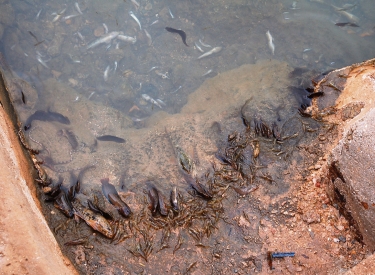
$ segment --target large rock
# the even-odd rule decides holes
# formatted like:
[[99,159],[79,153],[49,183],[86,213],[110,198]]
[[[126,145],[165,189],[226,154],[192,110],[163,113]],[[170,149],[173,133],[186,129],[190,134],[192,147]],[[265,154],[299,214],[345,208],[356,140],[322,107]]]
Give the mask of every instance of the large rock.
[[333,84],[340,88],[344,87],[334,102],[335,107],[324,106],[324,97],[316,101],[316,105],[320,109],[314,115],[328,113],[321,108],[334,110],[327,120],[337,126],[339,135],[336,144],[332,144],[332,150],[329,154],[325,174],[328,187],[328,193],[331,199],[339,208],[341,213],[347,217],[357,232],[358,237],[373,251],[375,250],[375,168],[373,160],[375,153],[375,104],[373,95],[375,91],[375,70],[373,66],[375,59],[360,64],[356,64],[332,73],[325,78],[317,88],[326,93],[338,93],[334,89],[327,87],[326,83],[333,83],[337,78],[341,82],[344,77],[347,83]]

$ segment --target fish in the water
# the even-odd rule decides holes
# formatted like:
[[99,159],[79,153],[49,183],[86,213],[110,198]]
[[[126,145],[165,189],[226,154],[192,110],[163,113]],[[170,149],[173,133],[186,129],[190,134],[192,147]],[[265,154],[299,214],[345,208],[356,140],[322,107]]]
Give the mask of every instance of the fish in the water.
[[359,27],[357,24],[349,22],[346,22],[342,23],[337,23],[334,25],[342,27],[346,26],[355,27]]
[[119,214],[126,218],[130,216],[132,212],[131,211],[130,207],[121,199],[115,188],[112,184],[109,183],[109,179],[107,178],[103,178],[105,179],[101,179],[102,186],[102,190],[104,195],[112,205],[114,205],[117,210]]
[[176,29],[169,27],[164,28],[169,32],[174,33],[176,33],[180,35],[183,42],[187,47],[188,45],[186,41],[186,37],[187,37],[185,32],[181,30]]
[[119,143],[125,143],[125,140],[122,138],[111,135],[105,135],[97,137],[96,138],[97,140],[102,141],[109,141]]
[[268,40],[268,44],[270,49],[272,53],[272,55],[274,55],[275,47],[274,43],[273,42],[273,38],[269,30],[266,32],[266,36]]
[[109,43],[121,33],[117,32],[113,31],[115,32],[111,32],[104,36],[96,40],[87,46],[87,50],[95,47],[103,43]]
[[38,110],[32,115],[28,118],[25,124],[24,129],[26,130],[30,129],[32,121],[36,120],[43,121],[55,121],[60,123],[69,125],[70,124],[70,120],[65,116],[59,113],[55,112]]
[[142,29],[141,24],[139,20],[131,10],[129,13],[129,14],[136,22],[139,26],[140,28],[141,31]]
[[222,47],[214,47],[214,48],[198,57],[197,59],[199,59],[212,55],[213,53],[217,53],[221,51],[222,49]]

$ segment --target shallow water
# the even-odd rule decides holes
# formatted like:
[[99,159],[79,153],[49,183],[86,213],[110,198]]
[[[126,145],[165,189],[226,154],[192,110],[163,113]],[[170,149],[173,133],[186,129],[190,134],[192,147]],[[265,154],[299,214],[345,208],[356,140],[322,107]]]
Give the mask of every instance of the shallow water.
[[[81,189],[75,200],[84,204],[95,195],[106,210],[120,220],[119,215],[102,196],[100,179],[108,177],[135,214],[131,221],[148,231],[147,238],[138,232],[116,247],[103,237],[96,236],[90,242],[94,249],[86,249],[86,260],[77,260],[83,248],[61,247],[73,260],[80,271],[98,274],[102,272],[147,272],[153,274],[153,265],[177,273],[189,268],[189,264],[202,260],[203,264],[198,264],[201,273],[225,271],[225,264],[208,265],[209,257],[229,244],[238,252],[245,243],[224,219],[232,220],[244,208],[255,221],[268,214],[267,202],[263,208],[260,198],[278,198],[277,204],[287,201],[286,206],[295,207],[288,199],[289,178],[297,172],[284,173],[303,158],[295,149],[297,145],[314,137],[315,132],[307,133],[297,111],[306,95],[289,87],[307,85],[312,75],[367,59],[374,56],[375,18],[371,0],[362,1],[347,11],[359,18],[351,21],[360,27],[338,27],[335,23],[348,22],[348,18],[331,6],[343,7],[344,1],[218,1],[213,4],[202,1],[167,2],[142,1],[139,8],[130,1],[80,1],[81,16],[73,2],[65,3],[57,1],[42,2],[30,0],[6,5],[7,16],[1,16],[4,30],[0,46],[10,69],[2,63],[11,93],[23,123],[37,110],[48,110],[69,117],[70,125],[57,122],[34,120],[25,134],[31,146],[41,151],[37,158],[55,183],[62,177],[64,186],[68,187],[83,168],[93,166],[84,173],[81,179]],[[195,203],[210,210],[220,206],[220,221],[215,219],[215,237],[207,238],[206,248],[196,254],[194,240],[186,228],[169,226],[161,230],[151,229],[142,213],[147,212],[144,190],[146,181],[152,179],[166,198],[175,185],[187,201],[189,186],[183,179],[175,148],[180,147],[195,163],[195,174],[204,181],[205,172],[210,172],[206,183],[217,179],[212,164],[220,165],[215,155],[222,154],[228,145],[227,136],[234,131],[246,133],[240,117],[241,108],[249,98],[245,111],[248,120],[261,119],[270,127],[274,122],[281,130],[282,136],[295,136],[279,146],[260,138],[260,157],[252,160],[253,146],[247,146],[244,163],[249,166],[267,166],[266,170],[255,172],[255,182],[261,185],[259,198],[251,197],[234,209],[230,206],[239,201],[238,195],[230,188],[225,200],[214,207],[203,205],[205,201],[194,201],[186,204],[187,209]],[[91,229],[83,223],[76,226],[72,220],[64,229],[66,218],[50,203],[45,203],[51,227],[60,228],[55,235],[61,243],[89,234]],[[170,247],[155,254],[162,233],[171,231],[171,248],[176,243],[180,233],[186,243],[184,254],[174,256]],[[151,238],[154,249],[148,264],[126,250],[136,248],[136,243]],[[264,253],[257,239],[259,233],[254,226],[245,233],[251,237],[250,245],[254,251],[254,269],[260,271],[266,264],[257,262]],[[87,50],[89,44],[106,35],[105,27],[110,32],[118,31],[137,39],[134,44],[115,38]],[[186,33],[188,48],[178,34],[167,32],[165,26],[180,29]],[[195,43],[206,52],[215,47],[222,47],[221,51],[198,60],[201,53]],[[124,139],[124,143],[97,140],[97,136],[111,135]],[[266,36],[268,30],[272,36],[275,49],[273,53]],[[197,218],[189,228],[204,227],[203,221]],[[141,23],[142,30],[128,12],[132,10]],[[296,66],[308,74],[291,74]],[[309,120],[310,128],[319,128],[318,123]],[[222,260],[230,257],[230,251],[223,251]],[[177,266],[181,258],[186,262],[186,266]],[[143,94],[162,102],[146,100]],[[213,186],[217,194],[221,194],[220,186]],[[259,141],[251,135],[252,145]],[[126,267],[121,263],[124,258],[128,261]],[[78,15],[70,19],[62,19],[70,15]],[[213,47],[204,47],[200,41]],[[151,35],[150,41],[144,29]],[[253,174],[249,169],[244,174]]]

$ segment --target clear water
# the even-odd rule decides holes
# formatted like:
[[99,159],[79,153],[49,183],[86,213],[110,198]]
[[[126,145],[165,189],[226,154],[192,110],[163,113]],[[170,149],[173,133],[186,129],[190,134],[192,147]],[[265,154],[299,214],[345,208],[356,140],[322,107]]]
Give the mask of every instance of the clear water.
[[[101,192],[100,178],[109,178],[136,213],[140,211],[143,197],[144,181],[151,179],[158,182],[158,188],[166,195],[175,185],[184,193],[187,185],[181,178],[175,148],[180,146],[196,163],[197,175],[202,176],[209,168],[228,133],[240,127],[239,109],[247,99],[251,98],[252,116],[260,116],[270,124],[274,122],[284,125],[292,120],[300,103],[287,87],[300,85],[305,79],[291,79],[289,73],[296,67],[309,71],[322,72],[372,58],[375,54],[375,6],[371,0],[356,1],[351,8],[346,1],[213,1],[139,1],[140,7],[130,1],[79,1],[80,14],[74,2],[28,0],[2,4],[0,20],[3,32],[0,42],[0,48],[11,70],[3,66],[10,84],[16,83],[12,92],[23,123],[37,110],[58,112],[69,118],[70,124],[66,125],[56,122],[34,120],[26,135],[32,147],[40,150],[39,159],[54,182],[63,177],[65,187],[71,184],[71,174],[77,175],[85,166],[96,165],[84,173],[79,200],[84,201]],[[90,44],[107,35],[115,31],[136,38],[136,43],[121,41],[118,36],[89,49]],[[166,31],[165,26],[183,30],[187,34],[186,46],[178,34]],[[110,135],[123,138],[126,142],[100,141],[96,137]],[[221,47],[220,51],[199,59],[200,55],[217,47]],[[269,164],[276,159],[266,153],[262,161]],[[54,226],[65,217],[56,215],[51,217]],[[281,168],[277,165],[268,171],[276,177]],[[73,134],[79,145],[74,146],[66,131]],[[142,29],[130,15],[130,10],[139,19]],[[267,31],[273,37],[274,50],[270,45]],[[338,26],[334,23],[351,23],[357,26]],[[292,135],[296,131],[284,129],[284,134]],[[66,240],[65,232],[56,237]],[[22,102],[21,89],[26,101]]]

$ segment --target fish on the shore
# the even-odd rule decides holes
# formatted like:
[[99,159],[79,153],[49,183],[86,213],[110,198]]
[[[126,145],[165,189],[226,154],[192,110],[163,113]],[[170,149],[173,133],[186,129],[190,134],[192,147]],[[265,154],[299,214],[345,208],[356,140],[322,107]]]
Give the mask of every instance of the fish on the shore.
[[112,184],[109,183],[109,179],[107,178],[103,178],[105,179],[101,179],[102,186],[102,190],[104,195],[111,204],[114,205],[119,214],[126,218],[130,216],[132,212],[131,211],[130,207],[121,199],[115,188]]
[[59,113],[55,112],[38,110],[28,118],[25,124],[24,129],[26,130],[30,129],[32,121],[36,120],[43,121],[55,121],[60,123],[69,125],[70,124],[70,120],[65,116]]
[[120,33],[116,31],[112,32],[111,32],[104,36],[96,40],[87,46],[87,50],[95,47],[101,44],[106,43],[108,44],[109,43],[113,40],[112,39],[116,38]]
[[111,135],[102,135],[104,136],[100,136],[96,137],[97,140],[102,141],[109,141],[119,143],[125,143],[125,139]]
[[222,47],[214,47],[214,48],[198,57],[197,59],[199,59],[212,55],[212,54],[220,52],[222,49]]
[[268,41],[268,45],[272,53],[272,55],[274,55],[275,47],[274,43],[273,42],[273,38],[269,30],[266,32],[266,36]]
[[176,29],[169,27],[164,28],[169,32],[174,33],[175,33],[179,34],[183,42],[187,47],[188,45],[186,41],[186,37],[187,37],[185,32],[179,29]]

